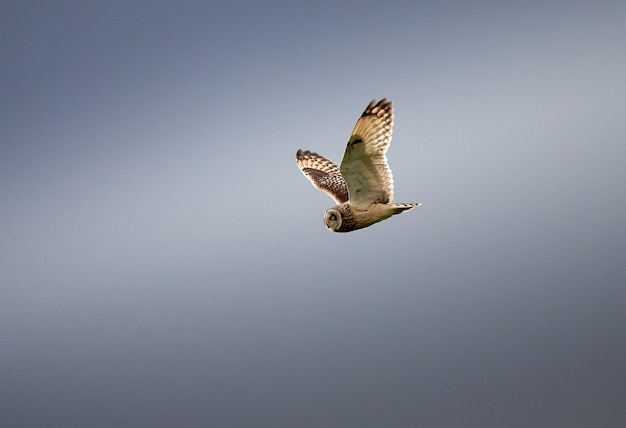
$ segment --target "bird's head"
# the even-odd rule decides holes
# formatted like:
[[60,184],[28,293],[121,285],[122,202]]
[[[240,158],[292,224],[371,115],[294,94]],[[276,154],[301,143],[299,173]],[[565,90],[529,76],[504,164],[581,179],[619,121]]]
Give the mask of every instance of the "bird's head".
[[346,204],[342,204],[333,207],[327,210],[324,215],[324,222],[327,228],[332,231],[337,232],[346,232],[351,230],[351,214],[350,209]]

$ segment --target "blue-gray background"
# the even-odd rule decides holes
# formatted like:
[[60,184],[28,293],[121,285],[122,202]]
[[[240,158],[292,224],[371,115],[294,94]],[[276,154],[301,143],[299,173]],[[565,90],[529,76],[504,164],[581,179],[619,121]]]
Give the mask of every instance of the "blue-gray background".
[[[626,3],[619,1],[343,2],[6,2],[1,6],[0,289],[0,424],[4,427],[177,427],[182,426],[249,427],[486,427],[622,427],[626,425]],[[396,180],[396,201],[422,201],[424,206],[367,229],[343,235],[326,231],[321,214],[334,203],[302,177],[294,162],[297,148],[310,149],[339,161],[354,123],[370,99],[386,97],[396,104],[394,139],[388,155]]]

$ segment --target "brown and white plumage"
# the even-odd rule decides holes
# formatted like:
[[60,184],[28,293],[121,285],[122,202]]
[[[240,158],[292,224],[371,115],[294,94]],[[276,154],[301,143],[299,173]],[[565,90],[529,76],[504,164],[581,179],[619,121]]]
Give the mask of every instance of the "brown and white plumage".
[[357,122],[350,137],[340,166],[318,154],[307,151],[298,150],[296,157],[297,163],[305,176],[319,189],[331,196],[338,205],[326,211],[324,219],[326,225],[331,231],[346,232],[363,228],[394,215],[411,209],[421,203],[392,203],[393,195],[393,177],[387,162],[386,155],[391,139],[393,124],[393,107],[390,101],[383,99],[377,102],[373,99]]
[[297,162],[304,175],[310,180],[315,187],[326,193],[339,204],[348,201],[348,187],[340,171],[340,167],[335,163],[313,152],[298,150],[297,155]]

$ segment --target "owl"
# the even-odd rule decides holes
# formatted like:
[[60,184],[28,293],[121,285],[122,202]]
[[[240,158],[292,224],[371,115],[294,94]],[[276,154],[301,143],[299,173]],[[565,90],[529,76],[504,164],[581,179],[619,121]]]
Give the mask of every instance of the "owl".
[[348,232],[363,228],[420,205],[422,203],[393,203],[393,178],[385,155],[391,141],[393,122],[393,109],[392,102],[383,99],[379,101],[372,100],[357,122],[350,137],[340,166],[314,152],[298,150],[296,154],[296,161],[301,171],[312,183],[315,187],[328,194],[338,205],[327,210],[324,215],[324,223],[329,230],[336,232]]

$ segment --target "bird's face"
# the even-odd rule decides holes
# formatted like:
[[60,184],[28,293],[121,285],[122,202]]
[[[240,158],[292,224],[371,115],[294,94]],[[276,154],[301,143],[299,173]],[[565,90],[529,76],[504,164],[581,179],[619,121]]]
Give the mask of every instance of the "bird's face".
[[324,222],[327,228],[332,231],[337,231],[341,228],[342,222],[342,215],[338,208],[339,207],[334,207],[327,210],[324,215]]

